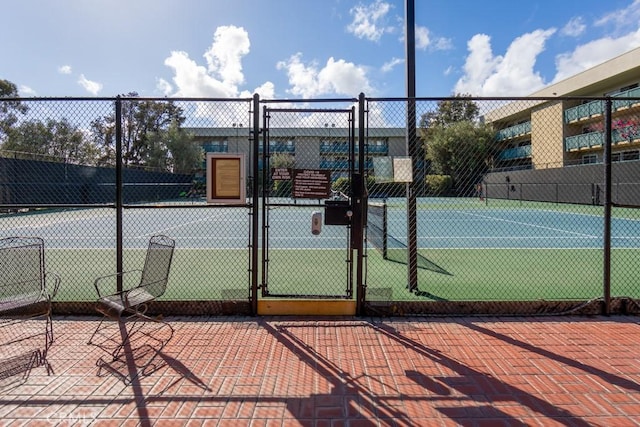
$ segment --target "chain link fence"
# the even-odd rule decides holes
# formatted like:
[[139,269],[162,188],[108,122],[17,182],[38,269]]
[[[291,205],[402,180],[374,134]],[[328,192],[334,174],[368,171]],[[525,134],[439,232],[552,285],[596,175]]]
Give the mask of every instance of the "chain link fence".
[[[167,293],[153,310],[169,314],[249,313],[252,205],[209,205],[205,199],[205,152],[250,153],[251,99],[227,100],[160,100],[135,98],[109,99],[22,99],[4,107],[0,167],[0,225],[3,235],[35,235],[45,239],[47,265],[62,276],[62,286],[54,304],[57,313],[92,313],[96,294],[93,280],[105,274],[142,268],[147,242],[153,234],[166,234],[176,239],[177,245]],[[224,129],[217,133],[207,132],[211,128]]]
[[[63,277],[54,308],[57,313],[93,313],[95,277],[119,271],[141,268],[147,241],[153,234],[169,234],[177,243],[167,293],[150,308],[168,314],[255,314],[257,301],[273,299],[339,299],[356,302],[358,314],[391,315],[532,314],[639,312],[636,262],[640,232],[640,128],[640,101],[633,97],[510,99],[495,98],[381,99],[369,98],[296,102],[275,100],[260,101],[257,96],[251,99],[160,99],[133,97],[77,99],[0,99],[0,227],[3,236],[38,236],[45,240],[47,267]],[[247,201],[230,204],[207,202],[206,153],[243,156]],[[416,121],[415,133],[405,125]]]
[[[419,140],[406,148],[410,161],[403,165],[402,152],[391,166],[369,169],[370,197],[367,293],[373,312],[400,314],[500,313],[505,314],[593,313],[637,310],[638,289],[635,285],[640,277],[631,260],[638,254],[638,209],[640,182],[638,163],[639,144],[637,99],[470,99],[456,98],[416,101],[415,109],[419,124]],[[367,128],[386,127],[392,122],[402,129],[409,109],[407,100],[369,100]],[[410,176],[406,184],[399,184],[394,165]],[[417,208],[412,216],[410,205],[412,197]],[[411,282],[411,270],[417,271],[417,278]],[[614,107],[606,114],[607,102]],[[611,140],[606,139],[609,125]]]

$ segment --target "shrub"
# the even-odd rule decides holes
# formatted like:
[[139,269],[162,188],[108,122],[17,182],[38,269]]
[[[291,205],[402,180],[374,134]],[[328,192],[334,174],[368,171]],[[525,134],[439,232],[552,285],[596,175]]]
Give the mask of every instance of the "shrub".
[[431,196],[445,196],[450,194],[453,184],[452,179],[450,175],[427,175],[425,179],[427,194]]

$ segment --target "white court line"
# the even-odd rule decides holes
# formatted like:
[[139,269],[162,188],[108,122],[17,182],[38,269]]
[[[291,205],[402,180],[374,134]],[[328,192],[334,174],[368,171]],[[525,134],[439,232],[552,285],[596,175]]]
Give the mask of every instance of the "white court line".
[[577,235],[579,236],[591,238],[597,238],[602,237],[594,235],[576,232],[571,231],[558,228],[538,225],[525,222],[510,220],[506,219],[498,218],[488,215],[483,215],[461,211],[456,211],[456,212],[467,215],[472,216],[488,219],[495,221],[499,221],[521,225],[548,230]]
[[160,233],[158,232],[164,233],[171,230],[175,230],[189,226],[194,224],[206,222],[211,219],[215,218],[224,221],[224,223],[228,223],[229,221],[220,218],[217,215],[213,216],[209,216],[197,219],[197,220],[187,222],[179,224],[175,226],[161,229],[152,233],[146,233],[138,235],[133,238],[143,238],[150,237],[154,234]]

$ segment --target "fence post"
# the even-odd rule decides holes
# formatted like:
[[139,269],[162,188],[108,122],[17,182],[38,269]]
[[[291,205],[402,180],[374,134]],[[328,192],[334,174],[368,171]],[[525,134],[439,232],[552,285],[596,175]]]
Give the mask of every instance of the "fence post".
[[612,138],[611,133],[612,129],[611,120],[612,102],[610,98],[605,99],[604,120],[604,157],[603,161],[604,165],[604,220],[603,247],[604,251],[603,262],[603,287],[604,301],[603,314],[610,315],[611,293],[611,217],[611,211],[612,207],[611,200],[611,193],[612,187],[611,182],[612,176],[611,167],[612,159],[611,150]]
[[[354,213],[352,233],[356,236],[351,240],[354,241],[356,246],[356,315],[360,316],[364,314],[364,306],[366,299],[363,274],[363,265],[364,261],[363,246],[363,235],[366,222],[368,199],[366,178],[364,173],[365,151],[365,97],[364,93],[360,93],[358,100],[358,170],[359,188],[360,194],[352,194],[352,203],[359,203],[358,209],[352,209]],[[351,177],[353,182],[355,177]]]
[[122,276],[123,268],[123,226],[122,222],[123,212],[123,187],[122,148],[122,101],[120,96],[118,95],[115,102],[115,149],[116,160],[115,171],[116,175],[115,179],[116,215],[116,268],[117,274],[116,287],[118,292],[123,291],[123,280]]
[[250,296],[251,314],[256,316],[258,304],[258,278],[259,256],[259,187],[259,151],[260,129],[260,101],[258,93],[253,95],[253,115],[252,144],[249,149],[253,151],[252,164],[253,177],[252,188],[252,210],[253,214],[252,221],[251,277],[251,291]]
[[424,156],[419,156],[420,149],[415,148],[420,146],[416,140],[416,107],[415,48],[415,5],[414,0],[405,0],[405,19],[406,79],[407,92],[406,133],[407,154],[412,160],[413,182],[406,183],[407,211],[407,261],[408,271],[407,286],[410,292],[417,290],[418,284],[417,261],[417,191],[421,183],[417,183],[418,175],[417,161],[424,162]]

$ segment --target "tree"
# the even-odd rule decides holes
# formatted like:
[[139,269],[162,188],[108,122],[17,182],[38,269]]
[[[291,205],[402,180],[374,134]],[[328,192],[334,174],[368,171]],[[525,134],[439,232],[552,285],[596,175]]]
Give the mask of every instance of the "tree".
[[[124,166],[135,165],[149,167],[159,167],[165,170],[170,170],[171,162],[166,159],[169,152],[167,135],[172,125],[179,128],[185,120],[182,109],[170,101],[147,101],[137,100],[138,94],[134,92],[125,95],[126,99],[122,100],[122,157]],[[108,115],[93,121],[91,126],[94,143],[100,148],[100,164],[111,165],[115,163],[115,115]]]
[[171,155],[172,164],[170,165],[172,170],[177,173],[191,173],[195,170],[201,168],[204,158],[204,152],[201,145],[197,143],[194,136],[181,129],[177,122],[171,124],[167,133],[167,146]]
[[458,99],[439,101],[437,111],[426,113],[420,120],[422,138],[425,144],[426,159],[430,164],[432,173],[451,176],[457,194],[466,196],[475,194],[476,185],[486,172],[495,148],[495,131],[488,125],[479,122],[479,108],[475,103],[461,95],[456,95]]
[[452,99],[442,100],[438,102],[438,106],[436,111],[431,111],[426,113],[421,117],[420,124],[420,129],[429,129],[438,126],[446,126],[453,123],[468,121],[473,122],[477,120],[479,115],[479,107],[472,100],[468,99],[470,95],[466,94],[456,94]]
[[[20,114],[24,115],[28,110],[27,106],[18,100],[0,100],[0,142],[2,142],[6,136],[8,131],[18,120],[18,115]],[[17,88],[15,84],[7,80],[0,79],[0,98],[18,98],[19,96]]]
[[12,151],[19,153],[28,153],[28,157],[38,156],[46,156],[48,161],[61,162],[68,162],[80,164],[94,164],[97,153],[97,149],[86,138],[84,133],[65,119],[58,121],[50,119],[45,122],[34,120],[26,121],[15,127],[9,129],[6,139],[2,146],[3,150]]

